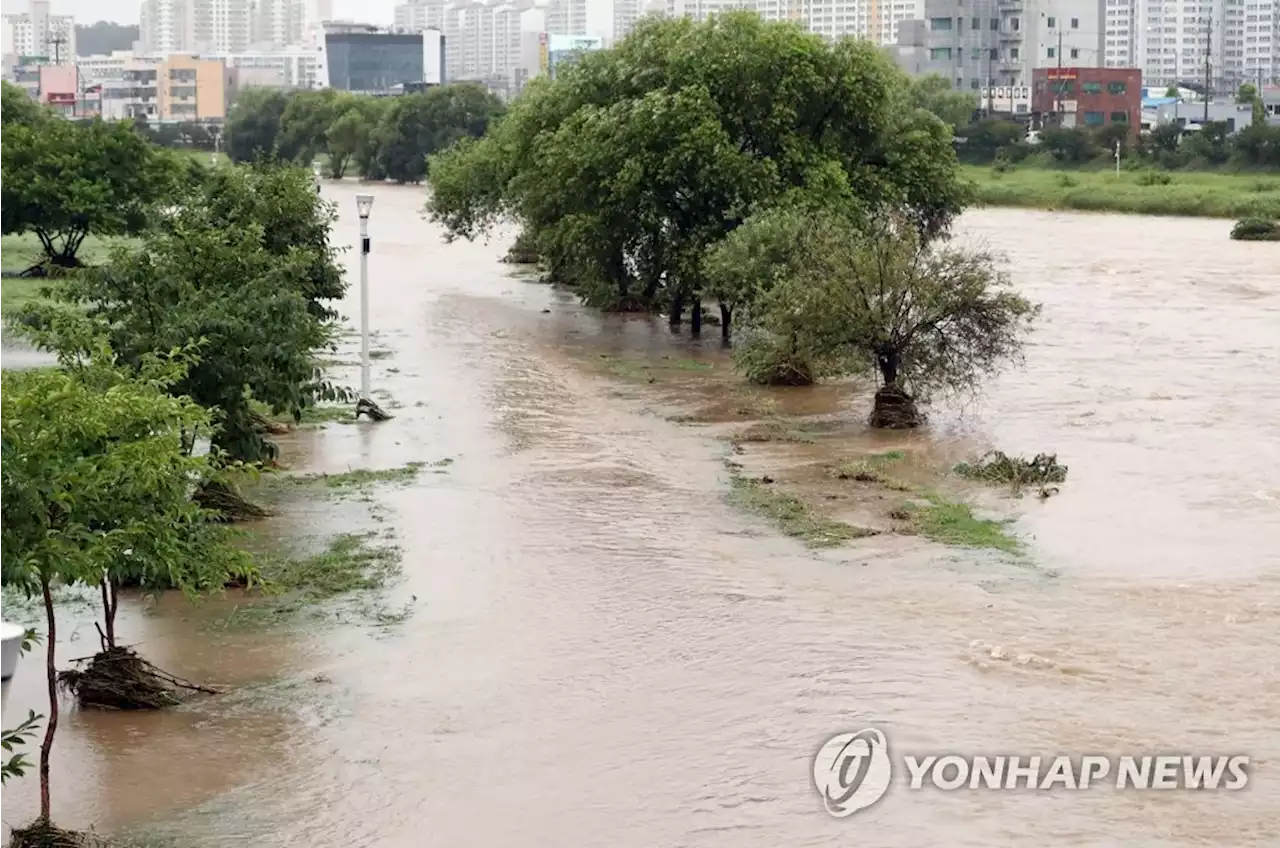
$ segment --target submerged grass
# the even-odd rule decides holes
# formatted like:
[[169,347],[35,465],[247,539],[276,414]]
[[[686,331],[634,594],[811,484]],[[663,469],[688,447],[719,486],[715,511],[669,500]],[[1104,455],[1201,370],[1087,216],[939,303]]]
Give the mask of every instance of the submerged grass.
[[905,459],[906,455],[903,451],[894,450],[866,456],[860,459],[840,463],[831,472],[837,479],[871,483],[896,491],[912,491],[911,485],[890,475],[886,470],[888,466]]
[[313,555],[298,557],[267,557],[259,564],[265,598],[237,607],[223,623],[222,627],[266,624],[311,609],[320,610],[323,605],[345,599],[363,619],[379,624],[397,623],[407,617],[410,608],[389,612],[377,596],[400,571],[401,551],[397,546],[377,543],[377,532],[339,535],[330,540],[325,549]]
[[1152,178],[1144,171],[1122,171],[1118,176],[1111,170],[1063,170],[1029,166],[1016,166],[999,172],[985,166],[961,166],[962,174],[975,184],[977,202],[985,205],[1162,215],[1172,215],[1229,218],[1259,217],[1273,219],[1280,218],[1280,179],[1260,177],[1256,175],[1209,172],[1158,172],[1169,181]]
[[936,493],[924,493],[919,499],[906,502],[894,513],[906,520],[911,531],[931,540],[945,544],[976,548],[989,548],[1012,554],[1022,553],[1022,544],[1006,532],[1007,522],[976,518],[968,504],[948,500]]
[[812,443],[816,440],[811,433],[820,429],[821,425],[802,422],[791,422],[779,419],[771,419],[753,424],[734,434],[729,441],[736,444],[773,442]]
[[734,473],[731,479],[730,502],[739,507],[773,521],[786,536],[801,539],[808,547],[821,548],[837,546],[845,541],[875,535],[877,531],[818,516],[804,501],[792,495],[778,491],[765,484]]

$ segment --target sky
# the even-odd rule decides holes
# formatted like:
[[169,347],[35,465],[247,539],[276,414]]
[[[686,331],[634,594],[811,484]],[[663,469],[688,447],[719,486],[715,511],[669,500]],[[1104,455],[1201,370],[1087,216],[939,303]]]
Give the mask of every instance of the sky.
[[[102,19],[123,24],[138,24],[141,0],[51,0],[51,13],[56,14],[70,14],[76,17],[78,24],[86,25]],[[390,25],[394,18],[393,6],[404,0],[333,0],[335,17],[353,19],[369,23]],[[26,12],[28,8],[27,0],[1,0],[4,15]]]

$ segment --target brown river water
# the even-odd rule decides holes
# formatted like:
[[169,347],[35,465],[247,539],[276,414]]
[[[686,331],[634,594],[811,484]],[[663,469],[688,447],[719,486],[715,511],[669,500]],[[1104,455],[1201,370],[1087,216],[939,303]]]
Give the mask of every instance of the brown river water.
[[[161,667],[237,690],[167,714],[65,714],[55,756],[54,815],[63,826],[149,830],[184,846],[820,846],[1275,846],[1280,839],[1280,250],[1226,240],[1230,222],[990,210],[967,214],[959,236],[1007,253],[1015,283],[1045,309],[1024,365],[992,380],[982,398],[939,408],[914,445],[1057,452],[1071,472],[1058,497],[1003,502],[1030,551],[1029,563],[887,535],[815,553],[726,504],[725,442],[653,411],[672,400],[580,367],[598,352],[688,356],[724,364],[714,329],[699,346],[646,319],[595,316],[548,287],[517,280],[497,261],[506,242],[444,244],[419,214],[421,190],[377,187],[372,219],[372,325],[377,331],[374,383],[397,401],[393,422],[302,431],[286,439],[285,454],[301,470],[337,470],[453,458],[449,471],[376,495],[404,552],[404,575],[389,598],[414,610],[402,624],[262,630],[225,626],[231,600],[126,609],[121,633]],[[828,817],[812,784],[811,758],[828,736],[869,726],[882,728],[897,752],[978,754],[1249,754],[1252,780],[1243,792],[910,790],[900,775],[882,802],[845,820]],[[849,444],[877,445],[859,426],[868,398],[844,386],[775,393],[782,412],[841,412],[853,424]],[[41,704],[41,663],[27,656],[5,692],[5,727]],[[31,819],[37,794],[33,775],[5,786],[3,819],[9,827]],[[93,652],[92,610],[68,608],[63,661]],[[340,239],[355,245],[354,183],[324,188],[340,206]],[[302,513],[279,518],[278,535],[326,533],[327,521]]]

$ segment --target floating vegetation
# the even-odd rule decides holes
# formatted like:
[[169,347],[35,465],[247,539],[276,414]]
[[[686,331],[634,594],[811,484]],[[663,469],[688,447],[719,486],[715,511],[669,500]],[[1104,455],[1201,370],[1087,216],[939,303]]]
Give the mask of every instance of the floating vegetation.
[[104,650],[91,657],[73,662],[83,667],[66,670],[59,673],[58,682],[75,697],[81,707],[117,710],[148,710],[176,706],[181,703],[185,694],[192,693],[215,694],[216,690],[200,686],[163,671],[141,657],[130,648],[118,646]]
[[1040,496],[1046,498],[1059,490],[1049,484],[1065,482],[1068,467],[1058,463],[1056,454],[1038,454],[1030,460],[1019,457],[1012,457],[1000,451],[990,451],[973,463],[961,463],[954,467],[955,472],[964,477],[988,483],[1010,485],[1017,494],[1023,487],[1032,486],[1038,487]]
[[892,476],[885,471],[886,467],[905,459],[905,452],[897,450],[870,455],[858,460],[844,462],[832,469],[832,473],[837,479],[873,483],[895,491],[912,491],[911,485]]

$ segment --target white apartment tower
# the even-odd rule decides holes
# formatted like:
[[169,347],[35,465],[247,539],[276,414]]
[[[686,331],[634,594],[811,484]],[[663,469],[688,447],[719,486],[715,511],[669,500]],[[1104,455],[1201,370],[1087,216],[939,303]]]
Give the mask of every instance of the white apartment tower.
[[546,18],[547,34],[552,35],[585,35],[588,31],[587,0],[550,0],[547,7]]
[[164,54],[176,52],[236,53],[248,50],[254,37],[253,10],[250,0],[144,0],[140,12],[140,32],[143,49],[147,53]]
[[1136,34],[1133,40],[1134,62],[1143,72],[1144,84],[1155,87],[1191,82],[1203,85],[1207,71],[1211,87],[1216,95],[1230,95],[1243,81],[1263,85],[1280,83],[1280,0],[1124,0],[1132,3]]
[[56,15],[51,14],[49,0],[29,0],[28,12],[3,16],[3,45],[0,51],[6,56],[19,57],[23,56],[46,57],[51,61],[58,59],[62,62],[72,61],[76,54],[75,20],[72,16]]

